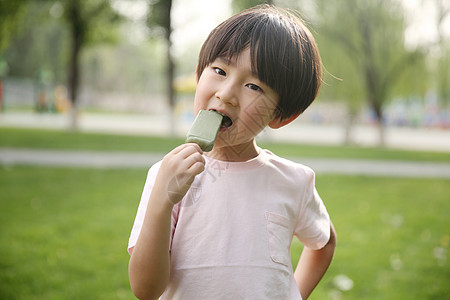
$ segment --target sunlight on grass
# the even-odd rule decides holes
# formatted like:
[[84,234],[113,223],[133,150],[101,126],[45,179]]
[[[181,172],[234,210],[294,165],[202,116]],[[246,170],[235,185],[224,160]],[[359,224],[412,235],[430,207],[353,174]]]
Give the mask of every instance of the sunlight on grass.
[[2,195],[0,205],[1,234],[0,253],[1,260],[0,287],[0,299],[133,299],[128,283],[127,272],[128,255],[126,251],[127,240],[145,176],[145,172],[116,170],[101,171],[58,169],[15,168],[1,170],[0,188]]
[[[0,128],[0,147],[19,148],[50,149],[94,150],[103,151],[130,151],[147,152],[166,153],[184,142],[184,138],[167,138],[147,136],[140,136],[120,135],[87,133],[52,130],[43,130],[8,128]],[[375,148],[351,146],[321,146],[281,143],[261,143],[260,146],[266,148],[283,157],[315,157],[369,159],[400,160],[450,162],[450,153],[397,150],[382,148]]]
[[[146,170],[101,170],[27,167],[0,167],[0,182],[0,299],[134,299],[129,287],[127,270],[128,258],[126,251],[128,237],[136,211],[146,174]],[[448,219],[450,187],[450,180],[433,180],[323,175],[317,178],[317,187],[328,208],[338,234],[338,247],[330,269],[310,299],[408,299],[412,295],[417,299],[445,299],[450,293],[447,280],[450,276],[448,265],[449,229]],[[302,246],[296,239],[292,246],[293,265],[296,265]]]

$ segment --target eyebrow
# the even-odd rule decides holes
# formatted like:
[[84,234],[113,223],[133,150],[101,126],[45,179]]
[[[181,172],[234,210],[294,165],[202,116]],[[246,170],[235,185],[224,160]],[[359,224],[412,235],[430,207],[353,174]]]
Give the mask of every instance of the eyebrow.
[[233,64],[232,59],[229,58],[224,56],[220,56],[218,57],[217,58],[217,59],[228,65],[229,65]]
[[[235,58],[236,59],[232,59],[228,57],[224,56],[218,56],[217,59],[228,65],[236,65],[237,57],[238,56],[234,56]],[[254,77],[261,81],[261,80],[258,75],[256,71],[253,70],[253,68],[250,68],[249,73]]]

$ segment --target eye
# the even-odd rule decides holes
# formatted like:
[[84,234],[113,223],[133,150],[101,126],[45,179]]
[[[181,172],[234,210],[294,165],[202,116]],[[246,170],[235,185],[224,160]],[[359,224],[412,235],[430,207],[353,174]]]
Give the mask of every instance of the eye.
[[219,75],[223,76],[227,76],[226,75],[225,71],[224,71],[221,69],[217,67],[213,67],[214,71]]
[[259,91],[262,92],[263,90],[258,86],[254,84],[247,84],[246,86],[255,91]]

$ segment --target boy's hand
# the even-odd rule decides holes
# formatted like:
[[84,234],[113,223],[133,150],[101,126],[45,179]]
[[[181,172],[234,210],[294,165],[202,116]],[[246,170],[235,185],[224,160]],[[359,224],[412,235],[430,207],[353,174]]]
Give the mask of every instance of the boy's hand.
[[181,145],[169,152],[163,159],[147,204],[152,208],[147,210],[139,236],[131,256],[129,266],[130,282],[134,293],[140,299],[157,299],[165,290],[170,280],[170,259],[169,246],[171,227],[171,218],[173,206],[183,198],[191,185],[195,177],[205,169],[205,161],[199,146],[191,143]]
[[165,188],[169,202],[174,205],[181,201],[181,200],[187,192],[196,176],[205,170],[205,161],[202,155],[203,152],[197,144],[190,143],[179,146],[167,154],[163,159],[155,184]]

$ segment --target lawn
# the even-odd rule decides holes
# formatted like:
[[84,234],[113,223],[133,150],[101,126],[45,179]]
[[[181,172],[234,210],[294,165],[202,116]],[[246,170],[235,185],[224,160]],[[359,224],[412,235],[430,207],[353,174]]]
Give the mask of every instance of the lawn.
[[[104,170],[0,166],[0,299],[134,299],[129,287],[127,272],[128,257],[126,246],[147,170]],[[328,272],[310,299],[448,299],[450,293],[448,251],[450,238],[448,213],[450,209],[450,181],[434,179],[412,179],[322,175],[317,178],[317,187],[333,219],[338,235],[338,246],[334,260]],[[296,241],[292,247],[293,262],[297,261],[301,245]]]
[[[109,169],[105,170],[0,166],[0,299],[134,299],[128,284],[126,246],[146,174],[145,166],[138,170]],[[450,293],[448,255],[450,236],[448,213],[450,209],[450,180],[391,178],[329,175],[320,175],[317,179],[317,187],[328,208],[338,233],[338,247],[331,268],[310,299],[448,299]],[[169,139],[153,137],[77,133],[43,130],[0,128],[0,147],[50,149],[155,152],[164,153],[183,142],[180,138]],[[405,160],[450,162],[450,154],[355,147],[323,147],[308,145],[278,144],[264,144],[267,148],[282,156]],[[301,250],[301,244],[295,240],[292,246],[292,257],[295,265]]]
[[0,169],[0,229],[0,299],[132,299],[127,278],[127,258],[126,248],[129,231],[131,227],[146,172],[133,170],[98,170],[22,167]]
[[[54,149],[90,150],[109,151],[129,151],[166,153],[185,141],[181,138],[167,138],[147,136],[138,136],[103,134],[86,133],[55,130],[47,130],[25,129],[0,127],[0,147],[21,148]],[[269,149],[280,156],[289,157],[316,157],[339,158],[372,159],[381,159],[423,161],[450,162],[450,153],[397,150],[392,149],[368,147],[346,146],[324,146],[289,144],[288,143],[260,143],[260,146]]]

